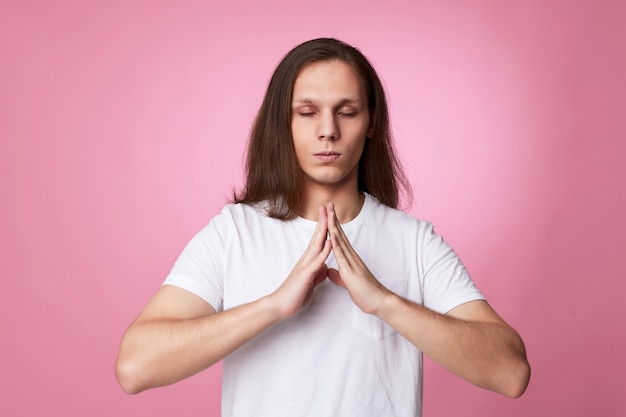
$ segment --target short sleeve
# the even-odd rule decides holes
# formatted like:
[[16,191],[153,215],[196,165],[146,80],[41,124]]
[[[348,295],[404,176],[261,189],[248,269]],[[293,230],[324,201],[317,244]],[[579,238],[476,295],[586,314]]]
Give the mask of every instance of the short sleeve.
[[200,297],[210,304],[217,311],[221,311],[223,307],[224,245],[222,233],[220,233],[218,215],[188,243],[176,261],[162,285],[172,285],[186,290]]
[[476,287],[467,270],[454,250],[446,243],[442,237],[435,232],[432,223],[425,222],[421,244],[421,268],[423,275],[424,297],[424,305],[432,310],[443,314],[464,303],[475,300],[481,300],[485,298]]

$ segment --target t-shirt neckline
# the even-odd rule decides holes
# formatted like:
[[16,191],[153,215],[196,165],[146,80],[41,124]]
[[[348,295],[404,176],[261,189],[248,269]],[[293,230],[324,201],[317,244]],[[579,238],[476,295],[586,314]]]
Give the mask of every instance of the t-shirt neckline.
[[[359,226],[367,217],[370,211],[373,204],[373,197],[367,193],[363,192],[362,193],[364,197],[364,201],[360,211],[355,218],[341,225],[342,229],[347,232],[348,231]],[[317,221],[312,220],[297,216],[293,220],[296,224],[301,225],[309,229],[313,229],[317,226]]]

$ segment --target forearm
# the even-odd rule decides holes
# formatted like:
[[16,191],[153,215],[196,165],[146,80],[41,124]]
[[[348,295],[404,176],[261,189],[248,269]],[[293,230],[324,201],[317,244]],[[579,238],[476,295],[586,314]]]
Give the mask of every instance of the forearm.
[[376,315],[393,327],[403,336],[436,362],[459,376],[480,387],[512,397],[517,397],[523,393],[528,382],[530,369],[527,361],[523,342],[516,332],[503,322],[474,320],[470,321],[440,314],[390,293],[381,305]]
[[166,385],[179,381],[209,367],[222,359],[280,319],[271,301],[266,297],[257,301],[222,312],[207,316],[189,319],[153,319],[135,322],[128,330],[122,341],[116,367],[118,379],[124,390],[130,393],[137,393],[150,388]]

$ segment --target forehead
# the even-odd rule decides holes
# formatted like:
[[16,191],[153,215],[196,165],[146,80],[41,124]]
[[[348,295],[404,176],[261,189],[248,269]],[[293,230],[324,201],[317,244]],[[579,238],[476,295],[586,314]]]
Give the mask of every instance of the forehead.
[[307,65],[300,72],[295,81],[292,100],[294,101],[307,100],[324,100],[343,99],[350,98],[365,102],[365,91],[361,79],[351,65],[339,60],[327,62],[318,62]]

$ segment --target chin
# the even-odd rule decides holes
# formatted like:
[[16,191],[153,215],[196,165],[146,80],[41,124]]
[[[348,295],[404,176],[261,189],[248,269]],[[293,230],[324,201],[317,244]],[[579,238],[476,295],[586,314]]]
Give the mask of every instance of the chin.
[[333,169],[327,169],[331,167],[326,167],[323,172],[316,172],[304,173],[305,177],[305,182],[320,186],[335,187],[344,186],[353,182],[356,186],[358,177],[356,172],[346,172],[345,170]]
[[331,187],[335,188],[336,187],[344,186],[350,183],[350,180],[346,177],[340,177],[320,176],[318,177],[311,177],[310,179],[313,184],[320,186]]

